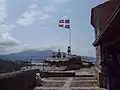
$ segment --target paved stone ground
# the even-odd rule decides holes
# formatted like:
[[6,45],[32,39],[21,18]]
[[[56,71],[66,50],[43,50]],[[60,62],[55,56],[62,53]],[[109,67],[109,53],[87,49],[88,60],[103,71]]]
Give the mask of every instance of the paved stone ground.
[[[40,87],[36,87],[35,90],[103,90],[105,89],[100,89],[97,85],[97,81],[94,77],[50,77],[50,79],[44,78],[43,81],[44,81],[42,86]],[[60,80],[58,79],[60,78]]]
[[104,90],[106,89],[102,89],[98,87],[96,78],[94,76],[94,72],[93,74],[92,69],[80,69],[82,70],[77,70],[75,71],[77,76],[78,77],[55,77],[43,78],[43,85],[41,86],[36,87],[35,90]]

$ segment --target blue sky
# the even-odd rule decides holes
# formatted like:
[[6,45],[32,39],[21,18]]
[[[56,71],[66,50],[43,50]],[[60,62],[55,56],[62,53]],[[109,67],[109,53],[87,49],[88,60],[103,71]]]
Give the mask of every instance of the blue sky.
[[94,30],[90,24],[90,18],[91,8],[103,2],[105,0],[0,0],[0,54],[12,53],[30,49],[40,50],[44,50],[49,49],[54,50],[61,49],[61,51],[66,51],[69,43],[68,35],[68,31],[67,29],[59,28],[58,25],[58,20],[61,19],[70,19],[72,38],[72,52],[81,55],[95,56],[95,52],[94,48],[92,44],[94,40]]

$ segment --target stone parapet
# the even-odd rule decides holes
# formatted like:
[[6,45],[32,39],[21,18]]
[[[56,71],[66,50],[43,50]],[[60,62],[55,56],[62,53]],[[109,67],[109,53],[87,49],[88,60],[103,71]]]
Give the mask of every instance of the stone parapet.
[[48,72],[40,72],[42,78],[55,77],[75,77],[75,72],[73,71],[50,71]]
[[20,71],[8,73],[0,74],[0,90],[31,90],[35,87],[36,79],[36,73],[40,70],[36,69],[34,70]]

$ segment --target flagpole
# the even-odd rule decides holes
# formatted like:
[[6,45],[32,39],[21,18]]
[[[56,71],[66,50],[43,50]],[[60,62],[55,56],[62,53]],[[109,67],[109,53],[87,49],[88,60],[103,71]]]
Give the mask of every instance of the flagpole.
[[71,42],[71,29],[69,27],[69,43],[70,49],[72,45]]
[[69,44],[71,48],[71,30],[69,28]]

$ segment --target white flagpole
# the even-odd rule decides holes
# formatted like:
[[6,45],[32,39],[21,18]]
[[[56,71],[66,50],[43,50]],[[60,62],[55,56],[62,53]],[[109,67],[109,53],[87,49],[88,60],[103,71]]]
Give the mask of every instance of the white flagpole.
[[71,45],[71,29],[69,27],[69,45],[71,48],[72,43]]
[[69,42],[70,50],[70,54],[72,54],[72,44],[71,35],[71,31],[70,22],[69,25]]

